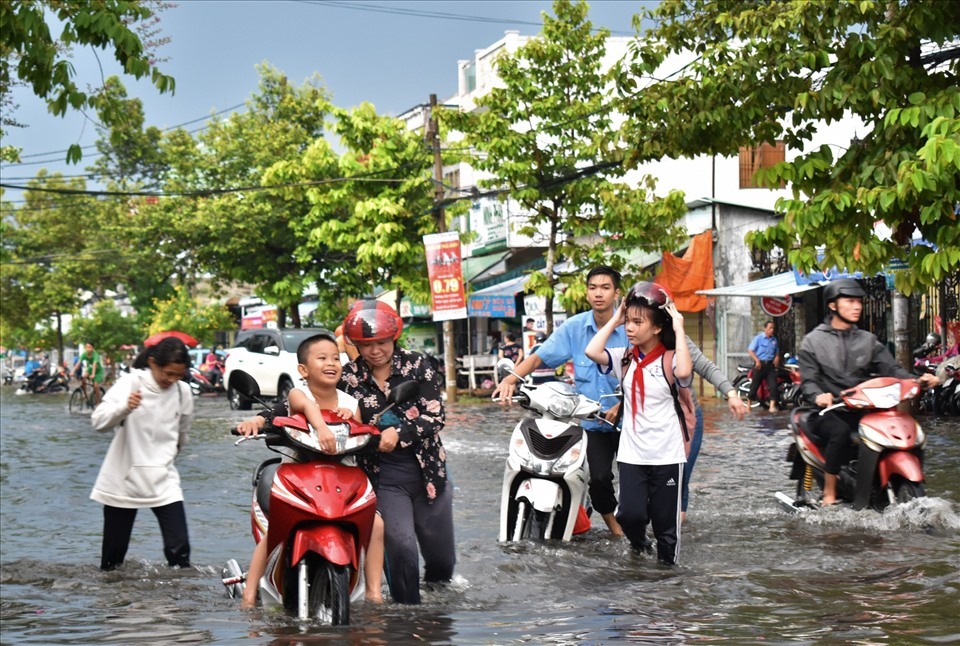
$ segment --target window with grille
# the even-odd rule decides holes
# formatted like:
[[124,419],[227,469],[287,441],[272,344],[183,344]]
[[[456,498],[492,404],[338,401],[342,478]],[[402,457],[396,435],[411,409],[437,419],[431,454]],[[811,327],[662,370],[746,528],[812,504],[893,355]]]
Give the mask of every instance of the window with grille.
[[[740,179],[739,184],[740,188],[760,188],[755,181],[755,176],[758,170],[772,167],[785,160],[785,146],[783,141],[777,141],[774,145],[763,143],[754,147],[740,147],[739,156]],[[781,184],[781,189],[785,185]]]

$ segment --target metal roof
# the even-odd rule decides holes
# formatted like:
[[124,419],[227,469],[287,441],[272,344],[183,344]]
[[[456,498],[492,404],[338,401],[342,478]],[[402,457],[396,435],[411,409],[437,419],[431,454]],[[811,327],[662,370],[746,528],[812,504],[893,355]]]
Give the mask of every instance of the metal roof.
[[766,297],[783,297],[789,295],[793,295],[820,287],[820,284],[815,282],[810,284],[798,285],[793,272],[791,271],[777,275],[756,280],[746,284],[722,287],[709,290],[699,290],[695,293],[712,297],[721,296],[751,297],[755,298]]

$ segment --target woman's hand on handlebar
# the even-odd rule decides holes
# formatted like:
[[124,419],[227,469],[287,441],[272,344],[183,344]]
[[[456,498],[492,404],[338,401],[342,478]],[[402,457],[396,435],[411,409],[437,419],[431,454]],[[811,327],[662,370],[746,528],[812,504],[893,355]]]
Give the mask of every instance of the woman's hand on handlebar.
[[622,402],[618,402],[605,412],[602,415],[605,420],[612,425],[615,425],[617,416]]
[[831,393],[827,392],[828,393],[821,393],[815,397],[815,401],[816,405],[822,408],[826,408],[834,404],[834,398]]

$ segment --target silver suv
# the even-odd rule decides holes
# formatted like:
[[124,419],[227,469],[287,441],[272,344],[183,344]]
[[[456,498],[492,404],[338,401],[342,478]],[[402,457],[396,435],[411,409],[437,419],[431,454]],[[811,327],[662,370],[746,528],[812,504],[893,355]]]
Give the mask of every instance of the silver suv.
[[289,392],[301,379],[297,369],[296,351],[300,343],[307,338],[319,333],[331,334],[328,330],[321,328],[307,328],[275,329],[262,328],[243,330],[237,335],[235,345],[227,351],[225,363],[224,380],[231,409],[249,410],[253,402],[236,390],[234,376],[242,372],[248,374],[257,382],[262,396],[285,401]]

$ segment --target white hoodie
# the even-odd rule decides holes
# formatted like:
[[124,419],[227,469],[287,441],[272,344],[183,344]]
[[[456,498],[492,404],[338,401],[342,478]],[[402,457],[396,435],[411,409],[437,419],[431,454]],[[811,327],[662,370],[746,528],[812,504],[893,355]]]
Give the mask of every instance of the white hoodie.
[[[189,386],[181,380],[164,391],[160,388],[149,369],[135,369],[121,377],[105,395],[102,402],[94,411],[91,418],[92,427],[98,431],[114,430],[114,436],[90,496],[94,500],[109,506],[125,508],[153,508],[184,500],[179,475],[173,462],[180,449],[186,442],[193,415],[193,400]],[[129,395],[139,387],[142,396],[140,407],[130,412],[127,405]]]

